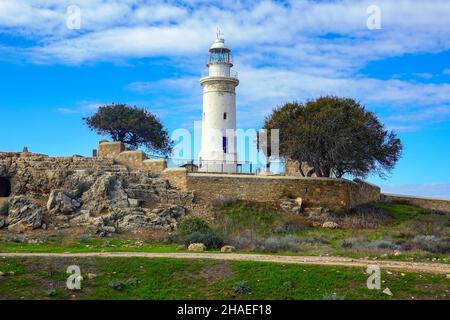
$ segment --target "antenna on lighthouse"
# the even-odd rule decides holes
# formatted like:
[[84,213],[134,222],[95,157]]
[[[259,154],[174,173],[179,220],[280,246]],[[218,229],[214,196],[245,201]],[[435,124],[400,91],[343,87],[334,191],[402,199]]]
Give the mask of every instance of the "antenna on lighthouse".
[[217,39],[221,39],[221,36],[225,35],[221,32],[221,31],[219,27],[217,27],[216,35]]

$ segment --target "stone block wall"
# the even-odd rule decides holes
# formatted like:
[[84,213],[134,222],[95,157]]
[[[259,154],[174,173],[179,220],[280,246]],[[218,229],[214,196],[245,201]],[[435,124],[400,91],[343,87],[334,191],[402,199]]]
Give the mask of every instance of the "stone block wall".
[[112,159],[120,155],[121,152],[126,151],[125,145],[121,142],[113,142],[101,141],[99,144],[98,156],[101,158],[107,158]]
[[188,184],[187,180],[188,178],[187,172],[188,174],[188,172],[186,168],[170,168],[172,169],[167,169],[162,172],[160,176],[162,178],[168,180],[171,186],[179,190],[187,190]]
[[396,203],[409,204],[417,206],[426,209],[435,210],[445,212],[450,212],[450,199],[441,199],[424,197],[412,196],[401,195],[389,194],[382,194],[381,198],[385,201]]
[[160,173],[167,168],[167,162],[162,159],[148,159],[146,155],[143,151],[137,150],[127,150],[124,144],[120,142],[100,142],[99,147],[99,158],[103,158],[114,159],[118,163],[124,165],[130,169],[134,171],[141,171],[155,173]]
[[173,187],[183,190],[187,189],[194,192],[196,201],[210,203],[218,199],[235,199],[262,202],[277,202],[284,198],[302,198],[305,206],[330,208],[335,211],[340,211],[354,207],[358,205],[380,200],[380,189],[363,181],[356,182],[343,179],[290,177],[282,176],[257,176],[224,174],[190,173],[182,171],[176,171],[165,175]]

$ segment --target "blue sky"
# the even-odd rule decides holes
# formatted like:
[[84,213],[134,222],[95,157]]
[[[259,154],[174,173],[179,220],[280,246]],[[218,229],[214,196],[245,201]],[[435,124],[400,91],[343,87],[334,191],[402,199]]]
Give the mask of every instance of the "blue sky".
[[[304,101],[327,93],[355,98],[377,114],[387,127],[397,132],[405,147],[403,157],[387,180],[371,177],[370,181],[382,186],[384,191],[450,198],[450,34],[450,1],[438,0],[432,2],[408,0],[390,1],[208,1],[198,0],[176,1],[142,1],[138,0],[112,1],[0,0],[0,117],[0,151],[17,151],[28,145],[30,151],[58,156],[76,154],[89,155],[100,139],[83,125],[81,118],[93,113],[99,105],[114,102],[123,102],[148,108],[159,116],[170,131],[180,128],[193,129],[193,120],[200,120],[202,92],[198,82],[210,44],[214,40],[216,27],[220,27],[233,51],[236,69],[241,82],[237,90],[238,128],[258,128],[272,108],[288,101]],[[367,29],[367,7],[373,3],[381,9],[381,30]],[[76,5],[80,8],[81,28],[77,30],[67,29],[68,5]]]

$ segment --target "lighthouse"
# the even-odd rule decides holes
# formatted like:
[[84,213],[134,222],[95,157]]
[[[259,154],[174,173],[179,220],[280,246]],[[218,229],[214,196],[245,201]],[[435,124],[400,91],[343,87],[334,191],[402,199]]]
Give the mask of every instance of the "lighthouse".
[[207,71],[199,81],[203,89],[202,140],[201,138],[200,165],[199,171],[208,172],[225,172],[232,173],[237,171],[236,132],[236,88],[239,84],[237,73],[232,69],[233,65],[231,51],[225,43],[219,30],[216,39],[209,50],[209,54],[206,65]]

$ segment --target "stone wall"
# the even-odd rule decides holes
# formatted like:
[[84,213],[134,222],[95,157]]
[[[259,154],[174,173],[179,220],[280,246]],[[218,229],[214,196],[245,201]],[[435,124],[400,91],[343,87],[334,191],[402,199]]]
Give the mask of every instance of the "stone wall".
[[125,145],[121,142],[115,142],[101,141],[99,144],[99,149],[98,156],[101,158],[106,158],[113,159],[118,156],[121,152],[126,151]]
[[172,169],[167,169],[162,172],[160,177],[169,181],[170,185],[174,188],[178,189],[179,190],[187,190],[187,174],[188,172],[186,168],[170,168]]
[[162,159],[148,159],[146,155],[143,151],[137,150],[126,150],[125,145],[120,142],[106,142],[104,141],[99,143],[99,158],[114,159],[118,163],[126,166],[130,169],[136,171],[141,171],[155,173],[160,173],[167,168],[167,162]]
[[445,212],[450,212],[450,199],[441,199],[424,197],[412,196],[401,195],[389,194],[382,194],[382,200],[395,203],[401,203],[414,205],[423,208],[427,209],[440,211]]
[[292,159],[287,159],[284,166],[285,168],[285,175],[287,176],[291,176],[312,177],[316,177],[315,170],[306,163],[302,163],[300,172],[300,165],[298,161],[290,160]]
[[363,181],[351,181],[343,179],[290,177],[282,176],[258,176],[223,174],[191,173],[176,171],[164,176],[174,188],[193,191],[196,201],[207,203],[220,199],[236,199],[261,202],[278,202],[282,199],[301,197],[305,206],[312,207],[325,207],[337,211],[341,211],[362,204],[380,200],[380,189]]

